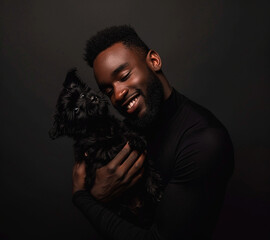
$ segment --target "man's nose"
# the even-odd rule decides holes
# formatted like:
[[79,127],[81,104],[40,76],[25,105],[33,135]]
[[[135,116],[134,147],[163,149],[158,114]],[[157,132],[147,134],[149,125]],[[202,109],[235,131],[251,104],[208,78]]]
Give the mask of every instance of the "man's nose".
[[121,83],[116,83],[114,87],[115,97],[115,102],[119,102],[122,101],[127,94],[128,92],[128,88],[124,85]]

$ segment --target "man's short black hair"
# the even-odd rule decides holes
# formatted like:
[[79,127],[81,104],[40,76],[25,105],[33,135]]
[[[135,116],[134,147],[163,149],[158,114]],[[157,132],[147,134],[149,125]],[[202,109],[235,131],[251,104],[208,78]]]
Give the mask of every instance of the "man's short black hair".
[[93,67],[93,63],[98,54],[109,47],[116,43],[120,42],[129,48],[133,47],[146,57],[149,50],[148,46],[143,42],[132,27],[128,25],[123,25],[119,26],[112,26],[100,31],[95,35],[88,40],[86,45],[84,58],[90,67]]

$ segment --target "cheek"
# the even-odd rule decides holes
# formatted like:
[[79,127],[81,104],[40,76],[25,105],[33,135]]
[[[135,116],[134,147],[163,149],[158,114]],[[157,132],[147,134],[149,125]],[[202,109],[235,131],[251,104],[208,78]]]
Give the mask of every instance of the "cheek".
[[134,88],[137,88],[140,89],[145,95],[146,91],[147,83],[148,81],[147,74],[146,74],[143,72],[135,71],[131,79],[131,83]]

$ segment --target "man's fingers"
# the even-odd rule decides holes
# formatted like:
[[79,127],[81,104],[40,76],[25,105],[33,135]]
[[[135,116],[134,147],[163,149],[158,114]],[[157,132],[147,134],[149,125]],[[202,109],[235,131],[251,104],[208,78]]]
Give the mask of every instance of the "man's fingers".
[[115,157],[114,159],[107,164],[107,167],[109,171],[114,172],[119,165],[126,159],[129,154],[130,154],[131,150],[130,145],[129,147],[128,142],[122,149]]
[[79,175],[85,175],[85,163],[84,161],[81,163],[75,163],[73,167],[73,176],[74,174]]
[[126,178],[122,181],[122,185],[123,184],[121,188],[119,188],[115,189],[114,195],[113,198],[117,197],[119,196],[129,188],[135,184],[136,184],[136,183],[143,175],[144,169],[142,169],[134,176],[132,177],[134,178]]
[[142,169],[130,182],[127,186],[127,188],[129,188],[133,186],[133,185],[137,183],[137,182],[143,175],[144,169]]
[[139,157],[130,168],[125,177],[129,178],[131,179],[137,172],[138,174],[139,169],[140,171],[142,167],[146,156],[146,154],[144,153],[139,156]]
[[136,161],[138,157],[138,153],[136,151],[132,151],[126,159],[121,165],[120,168],[122,172],[126,173],[133,165]]
[[86,173],[85,169],[86,165],[84,161],[81,163],[75,163],[73,167],[73,171],[72,180],[73,184],[72,185],[72,191],[73,195],[76,191],[80,190],[83,190],[84,188],[84,184]]

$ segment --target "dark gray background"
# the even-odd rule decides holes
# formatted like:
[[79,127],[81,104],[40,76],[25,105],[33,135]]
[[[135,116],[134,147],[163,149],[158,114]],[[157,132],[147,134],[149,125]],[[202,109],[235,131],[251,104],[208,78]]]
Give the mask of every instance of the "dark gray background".
[[162,1],[138,1],[110,0],[88,1],[84,0],[70,1],[1,0],[0,5],[1,29],[1,76],[0,80],[1,106],[1,182],[0,239],[90,239],[98,239],[95,232],[84,218],[71,203],[71,171],[73,162],[72,141],[64,138],[54,141],[49,140],[47,132],[51,125],[56,99],[67,70],[76,65],[82,78],[95,88],[92,71],[82,59],[86,40],[98,30],[114,24],[131,24],[150,47],[158,51],[162,57],[165,73],[172,85],[185,95],[208,108],[222,121],[229,131],[234,143],[236,162],[234,175],[230,183],[225,203],[215,235],[215,239],[269,239],[270,182],[269,103],[269,11],[269,1],[210,0],[192,1],[188,0]]

